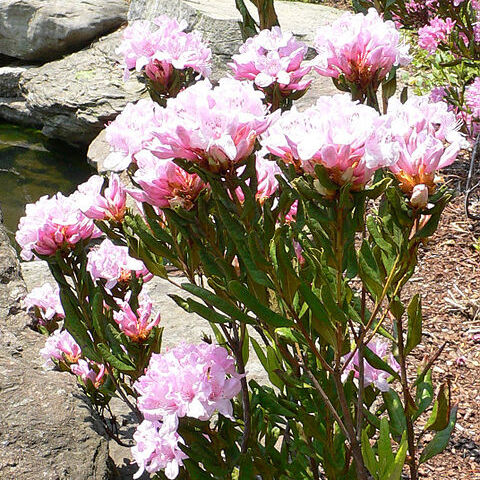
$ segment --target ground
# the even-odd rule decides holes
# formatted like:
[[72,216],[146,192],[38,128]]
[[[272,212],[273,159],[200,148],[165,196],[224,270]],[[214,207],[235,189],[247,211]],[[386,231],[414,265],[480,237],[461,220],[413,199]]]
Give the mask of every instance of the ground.
[[452,400],[459,405],[457,425],[450,443],[445,452],[421,467],[421,478],[431,480],[480,480],[480,341],[475,339],[475,333],[480,333],[480,292],[477,287],[480,276],[480,253],[473,247],[480,237],[480,222],[467,219],[464,208],[464,192],[468,169],[468,157],[446,170],[444,177],[457,192],[457,196],[446,209],[437,232],[420,251],[418,269],[412,280],[411,291],[421,291],[423,299],[424,325],[424,339],[416,353],[416,358],[420,363],[426,355],[432,355],[446,341],[446,346],[434,369],[435,384],[449,380],[452,386]]

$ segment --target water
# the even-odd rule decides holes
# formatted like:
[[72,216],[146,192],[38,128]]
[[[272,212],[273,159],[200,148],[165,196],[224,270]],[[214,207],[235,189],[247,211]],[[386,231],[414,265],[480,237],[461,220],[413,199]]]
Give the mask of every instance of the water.
[[51,195],[59,191],[65,194],[73,193],[77,185],[85,181],[93,172],[87,163],[85,153],[61,143],[49,140],[37,130],[6,124],[0,124],[0,207],[4,216],[4,223],[11,239],[13,239],[20,217],[24,216],[26,204],[34,202],[44,195]]

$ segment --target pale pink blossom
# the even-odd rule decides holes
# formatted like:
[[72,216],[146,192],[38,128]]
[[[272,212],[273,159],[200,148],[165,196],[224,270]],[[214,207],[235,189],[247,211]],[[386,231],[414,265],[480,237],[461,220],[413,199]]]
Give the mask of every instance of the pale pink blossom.
[[41,316],[41,317],[37,319],[40,325],[44,325],[53,320],[62,319],[65,315],[60,299],[59,287],[56,283],[54,287],[49,283],[45,283],[40,287],[33,288],[31,292],[27,294],[23,301],[23,304],[27,311],[33,311],[37,308]]
[[448,106],[444,102],[430,103],[426,97],[419,97],[411,96],[404,105],[400,101],[393,99],[390,103],[388,112],[377,120],[374,134],[370,138],[367,147],[367,154],[372,158],[388,160],[390,164],[390,169],[397,177],[400,182],[400,186],[405,193],[411,194],[416,185],[426,185],[432,194],[435,187],[434,180],[436,171],[453,163],[460,149],[468,145],[463,137],[459,132],[459,123],[454,113],[448,111]]
[[205,184],[198,175],[188,173],[180,167],[174,163],[173,159],[158,159],[150,152],[146,150],[139,153],[136,158],[138,168],[134,175],[134,182],[141,188],[132,188],[127,191],[133,198],[140,202],[146,202],[155,207],[162,208],[173,208],[179,206],[185,209],[190,210],[195,204],[196,200],[202,191],[207,188]]
[[80,347],[70,334],[68,331],[59,329],[47,338],[44,348],[40,349],[40,355],[45,359],[45,367],[52,367],[55,365],[53,359],[61,362],[76,363],[80,358],[82,354]]
[[121,310],[113,313],[113,318],[123,332],[135,342],[140,342],[147,339],[153,327],[159,326],[160,318],[160,314],[152,315],[152,303],[150,298],[145,294],[141,294],[138,299],[139,305],[135,313],[127,300],[123,301],[116,300]]
[[303,77],[311,71],[311,65],[302,64],[309,48],[302,42],[298,42],[291,32],[282,32],[280,27],[276,26],[269,30],[263,30],[257,35],[248,39],[240,48],[240,53],[232,57],[233,62],[229,64],[234,73],[234,77],[239,80],[253,80],[256,86],[264,90],[276,83],[283,95],[287,95],[292,92],[306,90],[310,85],[312,81],[304,81]]
[[476,77],[473,83],[468,86],[465,91],[465,103],[474,118],[480,119],[480,77]]
[[428,205],[429,191],[428,186],[424,184],[416,184],[413,189],[410,199],[411,207],[418,208],[424,208]]
[[77,190],[77,198],[79,202],[79,209],[89,218],[100,220],[110,220],[116,222],[122,222],[126,211],[126,192],[117,174],[111,174],[108,185],[102,193],[104,181],[103,177],[96,175],[92,176],[88,181],[80,185]]
[[125,283],[130,280],[132,270],[137,276],[142,276],[145,281],[152,278],[142,261],[131,257],[128,252],[128,247],[115,245],[109,239],[105,239],[100,245],[92,249],[87,255],[87,264],[86,269],[94,280],[104,280],[106,289],[111,289],[118,283]]
[[262,138],[261,143],[267,150],[287,163],[292,163],[299,171],[314,174],[315,164],[321,164],[326,168],[332,180],[339,185],[349,182],[356,188],[360,188],[369,181],[375,170],[387,164],[381,158],[374,158],[365,159],[365,146],[374,129],[374,122],[378,117],[378,113],[370,107],[351,101],[349,94],[320,97],[315,105],[302,112],[298,112],[295,108],[282,114],[281,118],[271,126]]
[[125,75],[128,79],[128,71],[134,69],[139,72],[145,69],[145,73],[153,80],[167,84],[173,69],[182,70],[189,68],[205,77],[209,75],[211,71],[210,65],[212,52],[202,40],[202,36],[199,31],[185,32],[187,24],[183,19],[180,23],[164,14],[151,22],[147,20],[136,21],[125,29],[123,36],[123,41],[116,51],[124,57],[125,69]]
[[141,99],[136,104],[128,103],[122,112],[106,128],[106,139],[110,146],[110,153],[104,162],[103,170],[107,170],[120,171],[125,169],[133,162],[135,162],[135,156],[145,148],[147,144],[153,141],[153,131],[161,121],[159,105],[148,99]]
[[404,66],[410,62],[411,58],[408,54],[409,47],[402,43],[399,32],[392,21],[384,21],[374,8],[370,8],[367,15],[346,13],[330,25],[320,27],[315,38],[315,47],[318,53],[315,70],[321,75],[335,78],[344,77],[348,82],[360,86],[363,91],[373,82],[377,86],[387,77],[393,66]]
[[421,48],[428,51],[431,54],[435,53],[439,45],[443,42],[445,42],[455,26],[455,21],[449,18],[445,19],[437,17],[431,20],[429,24],[419,29],[418,34],[419,38],[418,43]]
[[137,428],[133,436],[136,443],[131,449],[133,459],[140,468],[132,478],[139,479],[145,471],[152,474],[163,470],[167,479],[175,479],[178,475],[184,459],[188,458],[186,454],[179,448],[179,444],[185,444],[181,436],[177,433],[178,423],[178,418],[174,415],[166,418],[163,422],[144,420]]
[[[364,367],[364,385],[366,386],[373,385],[381,391],[384,392],[388,391],[390,388],[388,381],[391,374],[382,370],[377,369],[373,367],[364,359],[363,363]],[[380,340],[372,340],[367,346],[370,350],[389,365],[397,374],[400,370],[400,366],[394,357],[392,353],[389,353],[389,346],[388,342]],[[342,381],[346,380],[352,370],[354,373],[354,378],[359,379],[359,366],[360,366],[358,349],[352,357],[351,353],[347,354],[342,357],[343,362],[349,362],[346,367],[342,376]]]
[[150,146],[151,151],[161,159],[182,158],[196,163],[216,173],[227,171],[245,160],[253,151],[256,138],[268,128],[267,107],[262,103],[263,94],[254,88],[251,83],[243,82],[230,78],[222,78],[217,87],[213,87],[208,80],[201,81],[179,93],[177,97],[169,99],[163,113],[164,119],[162,124],[154,133],[160,144]]
[[71,372],[81,378],[86,386],[89,380],[95,388],[99,388],[104,380],[105,370],[105,366],[102,364],[97,364],[88,360],[83,359],[79,359],[77,363],[70,365]]
[[162,420],[171,415],[182,417],[187,416],[207,421],[215,411],[231,419],[233,413],[231,399],[238,394],[241,388],[240,381],[240,375],[236,372],[234,360],[224,348],[204,343],[197,345],[183,343],[162,354],[153,354],[145,374],[136,381],[133,388],[139,393],[138,406],[147,421]]
[[26,216],[21,217],[15,239],[21,248],[21,257],[25,260],[30,260],[36,255],[53,256],[58,250],[69,251],[80,241],[100,237],[100,232],[91,219],[87,218],[80,210],[75,195],[66,198],[60,192],[51,197],[43,196],[35,203],[26,205]]

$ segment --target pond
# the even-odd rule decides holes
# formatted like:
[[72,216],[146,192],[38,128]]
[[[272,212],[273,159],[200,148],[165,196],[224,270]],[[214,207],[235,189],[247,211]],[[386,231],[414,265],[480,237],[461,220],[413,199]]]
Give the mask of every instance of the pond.
[[25,204],[34,202],[44,195],[51,195],[59,191],[65,194],[73,193],[77,185],[85,181],[93,172],[87,163],[85,153],[60,142],[49,140],[37,130],[6,124],[0,123],[0,207],[4,216],[4,223],[11,238],[13,241],[19,219],[25,214]]

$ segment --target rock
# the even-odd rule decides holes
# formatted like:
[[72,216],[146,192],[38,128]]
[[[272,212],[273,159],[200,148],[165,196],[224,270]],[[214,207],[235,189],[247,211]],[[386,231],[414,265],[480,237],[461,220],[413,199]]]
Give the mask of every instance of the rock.
[[95,430],[101,428],[84,401],[73,377],[69,374],[42,370],[39,350],[44,345],[45,337],[28,328],[30,318],[21,307],[21,298],[27,293],[15,252],[9,242],[5,229],[1,223],[0,228],[0,336],[0,435],[0,478],[7,480],[29,480],[37,478],[48,480],[107,480],[110,476],[108,442]]
[[92,142],[89,146],[87,153],[87,161],[94,169],[100,173],[107,171],[104,167],[104,161],[110,153],[110,146],[106,139],[106,131],[104,128]]
[[48,0],[2,0],[2,14],[0,18],[0,53],[8,56],[30,61],[45,61],[60,57],[66,53],[82,48],[96,38],[117,28],[126,20],[128,5],[126,0],[104,0],[100,1],[90,0]]
[[121,40],[121,30],[100,39],[88,48],[42,66],[29,68],[20,73],[19,88],[21,97],[0,99],[0,117],[7,120],[15,119],[17,123],[40,127],[46,136],[63,140],[75,146],[86,147],[104,127],[106,123],[114,119],[123,109],[128,102],[139,98],[144,87],[133,74],[127,82],[123,82],[123,73],[115,50]]
[[21,97],[21,91],[19,85],[20,80],[23,74],[31,67],[29,66],[7,66],[5,67],[0,67],[0,98],[12,98]]

